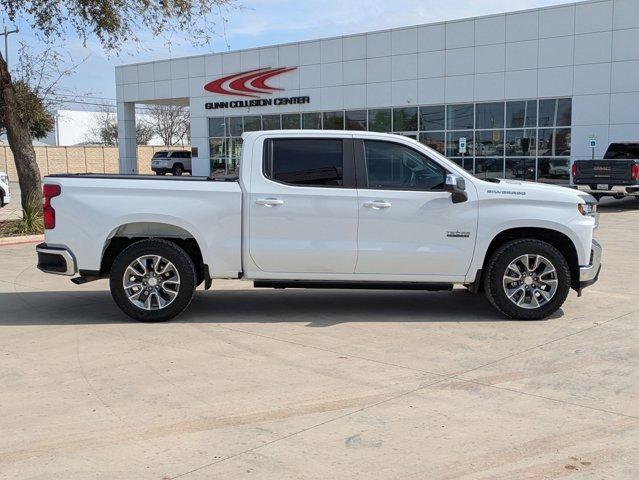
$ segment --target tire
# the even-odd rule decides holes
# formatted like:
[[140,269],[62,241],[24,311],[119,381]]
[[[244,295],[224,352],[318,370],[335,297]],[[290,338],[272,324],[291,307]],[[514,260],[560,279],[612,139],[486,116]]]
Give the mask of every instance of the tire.
[[566,259],[555,247],[543,241],[531,239],[522,239],[509,242],[494,252],[488,262],[484,284],[486,295],[494,307],[504,315],[517,320],[540,320],[552,315],[562,306],[570,290],[571,280],[570,268]]
[[[113,299],[121,310],[130,317],[141,322],[160,322],[170,320],[185,310],[191,302],[195,291],[197,276],[193,261],[183,249],[169,241],[157,239],[140,240],[127,247],[116,257],[110,272],[110,288]],[[161,257],[162,261],[155,263],[157,256]],[[136,259],[142,259],[142,263],[136,263]],[[146,294],[145,289],[151,293]]]
[[183,174],[184,170],[182,165],[181,164],[177,164],[173,166],[172,170],[172,174],[175,176],[180,176]]

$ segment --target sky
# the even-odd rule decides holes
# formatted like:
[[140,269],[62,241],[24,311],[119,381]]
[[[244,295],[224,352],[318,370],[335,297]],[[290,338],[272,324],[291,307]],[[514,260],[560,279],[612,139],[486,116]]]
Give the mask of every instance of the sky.
[[[187,35],[174,34],[169,46],[163,38],[154,37],[147,32],[139,32],[140,47],[132,43],[123,45],[120,51],[106,54],[95,39],[90,39],[86,46],[73,35],[59,41],[75,63],[82,61],[73,74],[64,79],[61,86],[80,102],[101,103],[115,98],[114,66],[122,64],[249,48],[406,26],[485,15],[552,5],[571,3],[571,0],[239,0],[238,6],[223,13],[225,21],[211,15],[217,26],[211,45],[195,47]],[[41,43],[25,21],[18,24],[21,32],[10,36],[9,62],[16,61],[18,40],[37,48]],[[0,11],[0,28],[4,25],[13,28]]]

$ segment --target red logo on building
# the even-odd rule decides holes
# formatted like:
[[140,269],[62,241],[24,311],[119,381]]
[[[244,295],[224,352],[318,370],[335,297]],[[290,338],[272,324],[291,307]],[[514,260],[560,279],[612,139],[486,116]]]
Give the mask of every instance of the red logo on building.
[[266,68],[261,68],[226,76],[208,83],[204,87],[205,90],[216,94],[250,97],[257,97],[264,94],[270,94],[284,89],[269,86],[266,83],[267,80],[278,75],[297,69],[297,67],[289,67],[273,68],[270,67]]

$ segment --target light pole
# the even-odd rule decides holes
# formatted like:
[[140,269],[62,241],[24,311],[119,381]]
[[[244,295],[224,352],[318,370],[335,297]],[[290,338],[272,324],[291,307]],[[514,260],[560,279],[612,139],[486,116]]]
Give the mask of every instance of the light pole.
[[8,30],[6,25],[5,25],[2,33],[0,33],[1,36],[4,36],[4,57],[6,64],[7,62],[7,68],[9,64],[8,57],[8,36],[11,34],[15,33],[19,33],[19,30],[16,26],[16,28],[12,30]]

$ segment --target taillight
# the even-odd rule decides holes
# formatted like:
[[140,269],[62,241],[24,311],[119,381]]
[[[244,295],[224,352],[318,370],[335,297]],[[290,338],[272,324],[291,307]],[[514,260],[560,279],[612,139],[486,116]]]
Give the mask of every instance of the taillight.
[[639,180],[639,164],[636,163],[632,165],[631,170],[631,179],[637,181],[635,180]]
[[60,195],[61,193],[61,188],[59,185],[49,184],[43,184],[43,209],[44,229],[55,229],[55,211],[51,204],[51,199]]
[[575,163],[573,163],[571,169],[572,176],[573,180],[576,179],[577,175],[577,167]]

